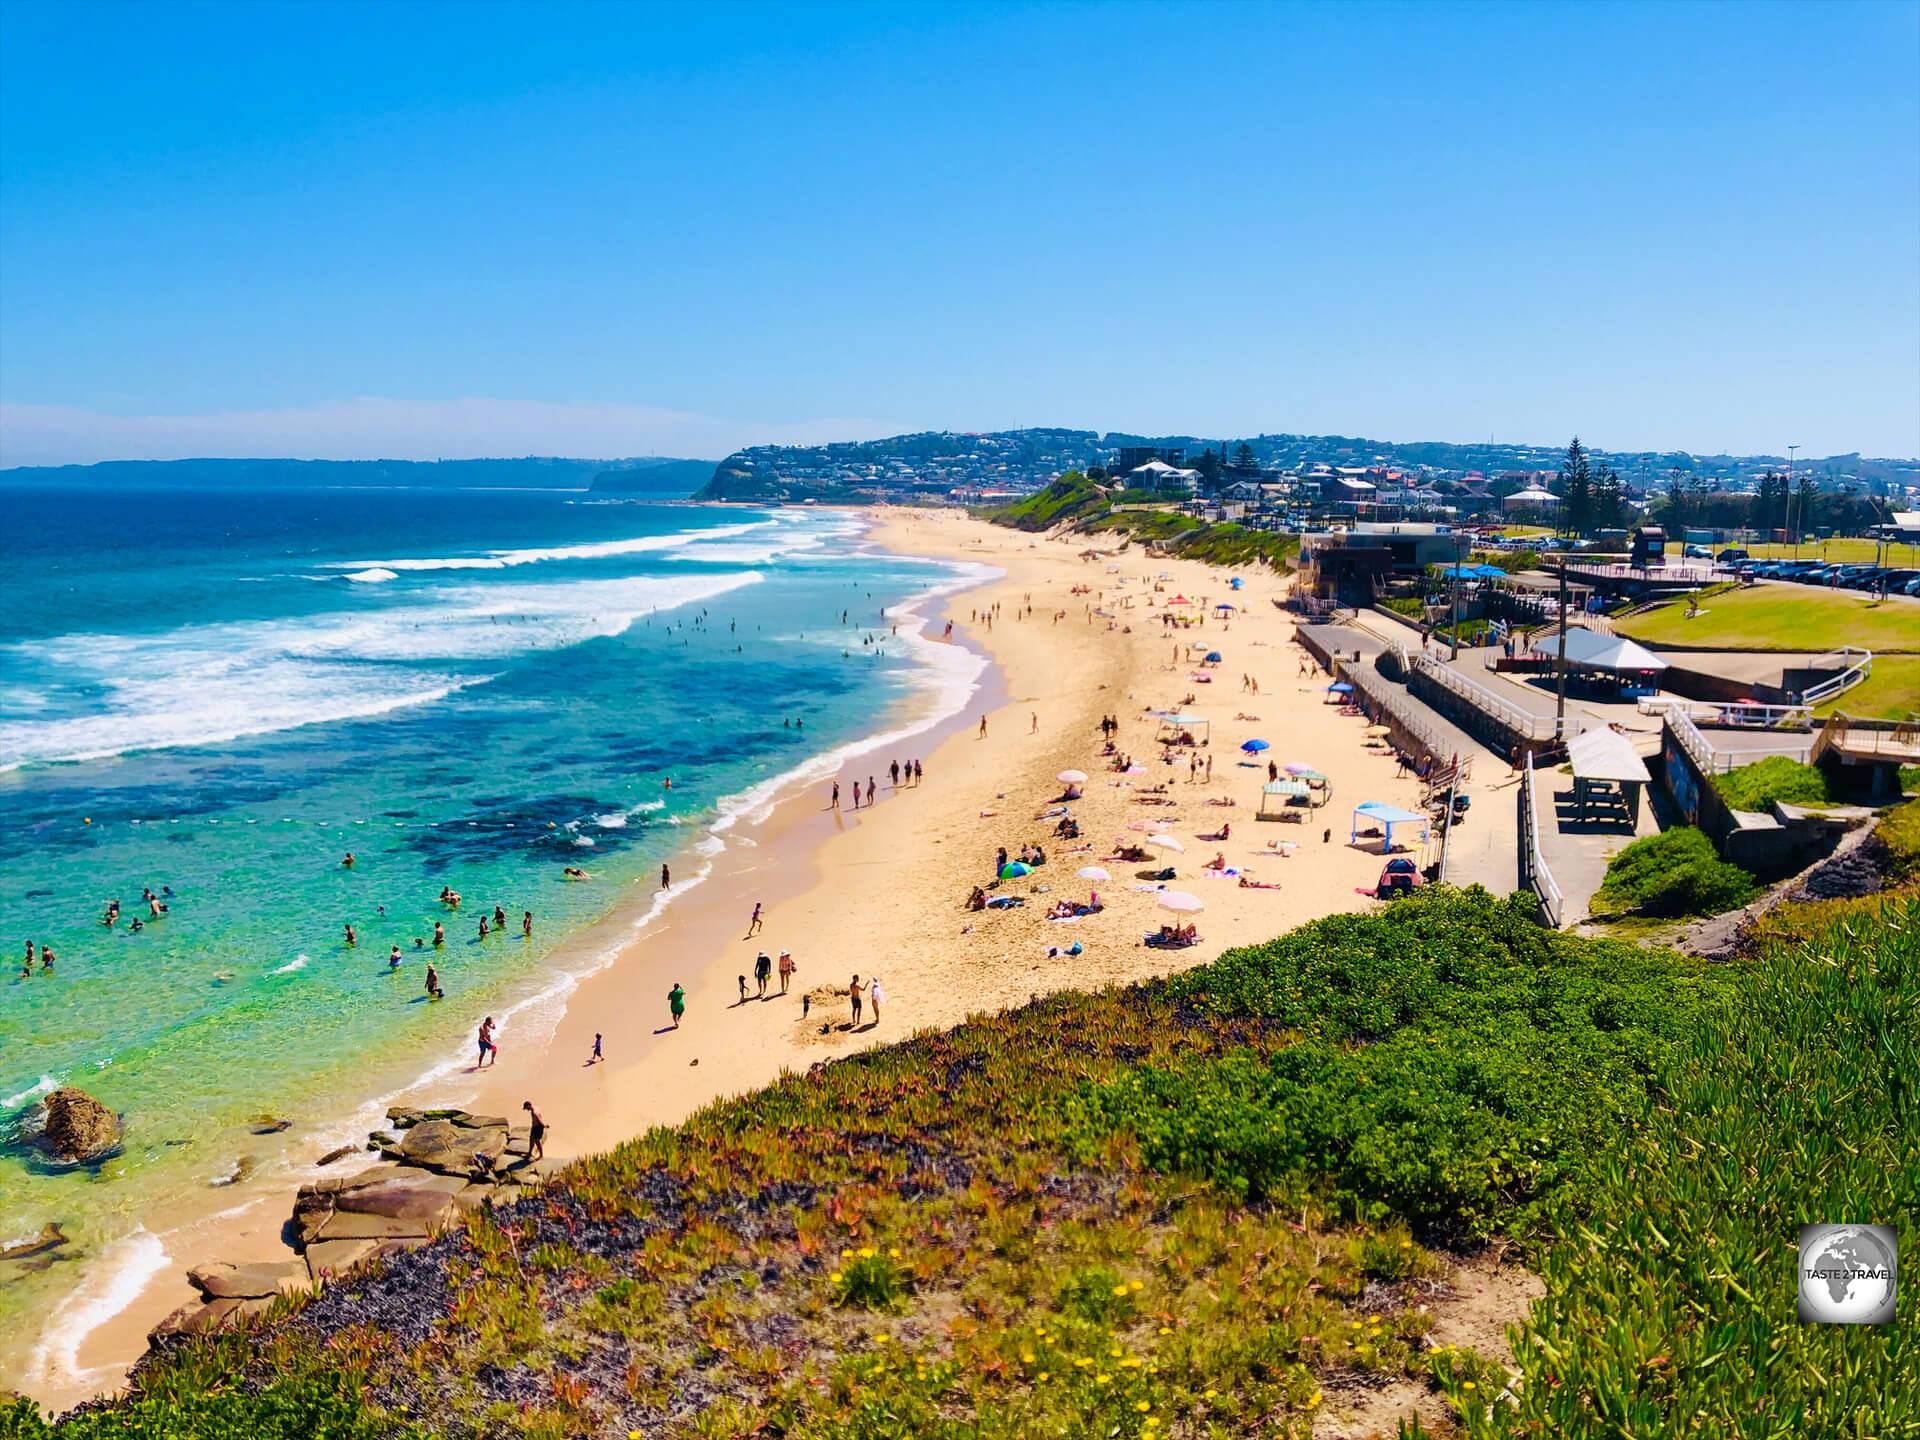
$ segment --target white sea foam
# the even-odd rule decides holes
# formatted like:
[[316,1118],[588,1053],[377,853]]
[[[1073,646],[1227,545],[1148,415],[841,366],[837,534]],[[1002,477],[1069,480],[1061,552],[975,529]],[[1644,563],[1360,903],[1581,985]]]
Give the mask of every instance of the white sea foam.
[[628,823],[628,815],[624,812],[615,812],[606,814],[594,815],[593,820],[596,825],[604,829],[614,829],[625,828]]
[[382,583],[398,579],[398,573],[390,568],[380,567],[373,567],[345,574],[341,577],[349,581],[361,583]]
[[43,1075],[34,1085],[0,1101],[0,1110],[12,1110],[25,1106],[57,1088],[60,1082],[50,1075]]
[[323,568],[347,570],[384,570],[398,572],[415,572],[453,570],[495,570],[538,563],[608,558],[667,550],[707,537],[729,537],[743,534],[777,523],[768,519],[733,525],[686,531],[667,535],[551,547],[493,551],[473,556],[450,556],[338,562]]
[[160,1239],[140,1225],[133,1232],[107,1248],[97,1266],[57,1305],[26,1365],[28,1379],[38,1386],[69,1388],[87,1380],[93,1372],[80,1368],[77,1356],[90,1333],[132,1304],[154,1275],[166,1267],[169,1255]]
[[25,763],[90,759],[140,750],[213,743],[310,724],[364,718],[431,701],[493,678],[471,667],[618,634],[642,616],[706,600],[763,578],[757,571],[722,575],[618,578],[511,585],[455,585],[412,597],[383,611],[345,612],[180,627],[154,635],[80,634],[0,646],[0,669],[49,676],[74,695],[106,696],[106,705],[62,718],[9,717],[0,721],[0,772]]
[[309,962],[309,957],[305,954],[300,954],[290,962],[269,972],[273,974],[285,974],[297,971],[304,968]]

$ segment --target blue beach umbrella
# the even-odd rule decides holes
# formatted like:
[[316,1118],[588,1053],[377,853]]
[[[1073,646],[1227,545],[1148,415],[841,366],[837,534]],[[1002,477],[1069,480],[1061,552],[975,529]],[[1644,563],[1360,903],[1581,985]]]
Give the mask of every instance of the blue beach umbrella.
[[1269,749],[1269,743],[1262,739],[1255,738],[1243,743],[1240,748],[1244,751],[1250,753],[1257,753]]
[[999,873],[1001,879],[1010,879],[1022,877],[1031,873],[1031,867],[1024,862],[1014,861],[1004,866]]
[[1205,658],[1207,662],[1218,663],[1222,661],[1222,656],[1220,652],[1215,651],[1207,654]]
[[1343,693],[1351,693],[1353,689],[1352,684],[1342,681],[1329,684],[1325,688],[1328,692]]

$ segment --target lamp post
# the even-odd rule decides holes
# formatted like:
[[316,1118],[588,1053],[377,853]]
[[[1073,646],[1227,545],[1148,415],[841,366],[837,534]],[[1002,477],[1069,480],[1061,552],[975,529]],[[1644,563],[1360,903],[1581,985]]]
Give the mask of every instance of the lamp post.
[[[1800,542],[1800,531],[1793,527],[1792,520],[1793,501],[1796,497],[1794,482],[1794,472],[1795,452],[1801,446],[1789,444],[1789,471],[1788,475],[1789,493],[1788,518],[1789,528],[1793,530],[1794,557],[1797,561]],[[1804,522],[1804,506],[1802,506],[1801,518]]]
[[1464,536],[1461,532],[1455,531],[1456,564],[1453,569],[1452,584],[1452,615],[1450,660],[1457,660],[1459,647],[1459,590],[1463,560],[1462,551]]

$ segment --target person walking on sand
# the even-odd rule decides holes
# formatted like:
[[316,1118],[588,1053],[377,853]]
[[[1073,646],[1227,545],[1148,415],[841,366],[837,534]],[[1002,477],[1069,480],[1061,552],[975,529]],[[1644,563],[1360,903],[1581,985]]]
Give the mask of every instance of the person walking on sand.
[[677,982],[668,993],[668,998],[672,1021],[672,1027],[676,1029],[680,1028],[680,1023],[685,1011],[685,993],[682,986]]
[[986,738],[987,734],[987,717],[983,714],[980,719],[978,734],[977,738]]
[[544,1138],[547,1127],[542,1115],[529,1100],[523,1102],[523,1109],[530,1115],[530,1123],[527,1159],[530,1164],[544,1158]]
[[866,799],[869,809],[874,806],[877,788],[874,777],[870,776],[867,785]]
[[497,1056],[497,1046],[493,1038],[495,1023],[493,1017],[487,1016],[483,1021],[478,1033],[478,1042],[479,1054],[476,1067],[491,1063],[493,1058]]
[[756,958],[754,973],[757,985],[758,998],[762,1000],[766,999],[766,988],[772,975],[772,960],[768,953],[761,949]]
[[667,863],[663,863],[661,867],[661,875],[659,888],[664,891],[670,887],[670,869]]
[[881,1010],[883,998],[879,976],[872,976],[868,984],[868,997],[871,1004],[873,1025],[877,1027],[881,1019]]
[[864,987],[857,972],[852,978],[849,991],[852,1017],[852,1028],[857,1029],[861,1023]]
[[891,788],[898,790],[901,776],[901,766],[896,759],[889,765]]
[[840,803],[840,786],[837,780],[833,782],[831,791],[830,808],[835,810],[839,809]]
[[763,908],[761,902],[756,902],[753,908],[748,933],[749,937],[759,934],[763,924],[762,913]]
[[1038,723],[1037,712],[1031,712],[1030,717],[1030,733],[1037,733]]
[[780,978],[780,992],[783,996],[788,993],[790,982],[796,967],[789,951],[782,949],[779,954],[778,971]]
[[596,1032],[589,1061],[587,1062],[589,1066],[600,1064],[603,1060],[602,1045],[602,1036],[600,1032]]

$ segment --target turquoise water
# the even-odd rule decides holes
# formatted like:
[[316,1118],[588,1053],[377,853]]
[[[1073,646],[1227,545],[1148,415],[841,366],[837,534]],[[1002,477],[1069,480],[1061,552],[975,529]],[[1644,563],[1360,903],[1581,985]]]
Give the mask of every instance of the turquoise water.
[[[13,965],[0,975],[0,1124],[12,1125],[53,1084],[77,1083],[126,1117],[125,1150],[96,1169],[48,1169],[9,1136],[0,1149],[0,1245],[59,1221],[75,1240],[48,1269],[0,1261],[0,1330],[19,1334],[137,1226],[160,1230],[171,1207],[282,1156],[309,1159],[370,1093],[464,1052],[481,1013],[507,1013],[562,979],[549,956],[568,934],[650,889],[663,860],[691,878],[733,815],[797,769],[884,725],[958,703],[975,673],[963,651],[918,643],[881,611],[954,581],[957,571],[867,550],[849,516],[805,511],[717,511],[528,492],[69,492],[2,488],[18,578],[0,615],[0,911]],[[55,970],[17,978],[27,939],[55,948]],[[500,905],[507,933],[480,939],[477,922]],[[431,958],[447,999],[429,1004],[422,983]],[[284,1135],[257,1137],[258,1116],[294,1120]],[[151,886],[169,909],[156,920],[140,897]],[[436,900],[443,885],[465,897],[457,914]]]

